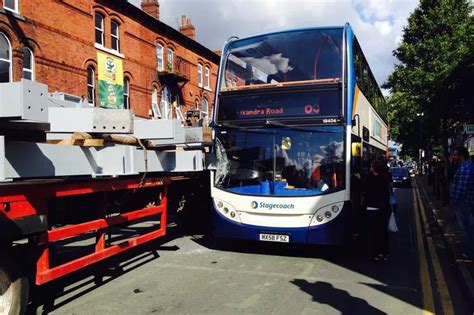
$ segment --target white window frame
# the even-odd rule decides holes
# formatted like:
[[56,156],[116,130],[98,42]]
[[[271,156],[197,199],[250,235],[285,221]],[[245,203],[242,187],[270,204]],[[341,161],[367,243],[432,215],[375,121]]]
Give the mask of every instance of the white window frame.
[[164,69],[164,46],[159,43],[157,43],[156,46],[157,65],[157,70],[159,71],[163,71]]
[[[95,68],[91,66],[87,67],[87,100],[89,105],[94,106],[95,106]],[[91,82],[89,82],[89,69],[92,70],[92,78]],[[89,89],[91,89],[92,93],[90,94],[91,98],[89,98]]]
[[124,101],[124,109],[130,109],[130,81],[126,76],[124,79],[124,89],[123,93]]
[[167,70],[174,71],[174,50],[170,47],[168,47],[167,52]]
[[[111,49],[117,52],[120,52],[120,24],[114,20],[112,20],[111,23]],[[112,26],[113,24],[117,25],[117,34],[113,34],[112,29],[113,29]],[[117,49],[114,49],[112,44],[115,40],[117,44]]]
[[198,86],[201,87],[203,86],[203,77],[202,66],[199,62],[197,67],[198,79]]
[[17,13],[19,13],[19,5],[18,0],[14,0],[14,8],[12,8],[8,7],[5,3],[5,0],[4,0],[3,5],[4,9]]
[[207,65],[205,68],[204,79],[204,87],[208,89],[210,89],[210,69]]
[[5,38],[8,45],[8,52],[9,57],[8,59],[0,58],[0,61],[3,61],[8,63],[9,65],[8,69],[9,73],[9,82],[11,82],[13,81],[12,74],[12,48],[11,43],[8,37],[2,32],[0,32],[0,36],[2,36]]
[[[34,81],[35,79],[35,58],[33,53],[31,49],[27,47],[26,46],[23,50],[23,72],[22,76],[24,79],[24,76],[25,72],[29,72],[31,75],[31,79],[29,80]],[[29,52],[30,56],[30,63],[31,68],[25,68],[24,59],[25,61],[24,55],[25,57],[25,52]]]
[[[94,28],[95,26],[94,39],[95,43],[101,46],[105,46],[105,17],[100,13],[96,12],[94,15]],[[95,32],[100,30],[101,34],[101,43],[99,43],[95,40],[97,40]],[[101,18],[101,28],[98,28],[96,25],[96,20],[99,15]]]

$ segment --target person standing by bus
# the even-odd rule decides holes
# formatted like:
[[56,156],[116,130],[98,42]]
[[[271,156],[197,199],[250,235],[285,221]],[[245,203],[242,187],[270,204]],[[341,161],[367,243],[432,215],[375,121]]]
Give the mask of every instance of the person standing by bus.
[[368,226],[369,248],[370,259],[373,261],[388,260],[389,254],[389,239],[388,224],[391,213],[390,200],[390,186],[389,177],[386,171],[386,164],[381,160],[374,160],[371,165],[370,172],[367,177],[364,192],[364,204],[366,211],[366,215]]
[[464,258],[474,258],[474,166],[469,159],[469,153],[465,147],[459,147],[455,149],[453,156],[454,161],[458,163],[459,166],[454,176],[450,192],[450,196],[452,201],[455,206],[458,222],[464,233]]

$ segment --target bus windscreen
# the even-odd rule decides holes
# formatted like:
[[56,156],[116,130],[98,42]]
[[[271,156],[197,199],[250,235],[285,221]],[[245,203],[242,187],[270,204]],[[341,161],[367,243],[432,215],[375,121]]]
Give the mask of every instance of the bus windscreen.
[[332,29],[310,29],[277,33],[240,40],[230,43],[225,53],[225,61],[224,76],[221,82],[220,91],[225,91],[279,85],[327,82],[339,82],[342,76],[342,37],[343,31],[341,27]]
[[341,89],[331,89],[333,90],[311,91],[301,91],[290,93],[283,93],[279,92],[273,93],[253,94],[226,96],[222,96],[219,101],[217,121],[247,120],[251,120],[273,118],[306,118],[329,117],[337,117],[341,115]]

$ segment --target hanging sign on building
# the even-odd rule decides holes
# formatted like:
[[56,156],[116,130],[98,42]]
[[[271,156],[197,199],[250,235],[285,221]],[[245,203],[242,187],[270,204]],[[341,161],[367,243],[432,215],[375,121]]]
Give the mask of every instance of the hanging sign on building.
[[97,52],[98,72],[98,90],[99,106],[103,108],[121,109],[124,108],[123,67],[123,63],[122,59],[102,52]]

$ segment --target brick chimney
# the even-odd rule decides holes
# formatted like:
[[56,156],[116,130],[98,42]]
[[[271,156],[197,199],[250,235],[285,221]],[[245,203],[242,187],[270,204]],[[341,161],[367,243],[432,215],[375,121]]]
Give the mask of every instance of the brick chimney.
[[158,0],[142,0],[141,3],[141,9],[146,13],[155,18],[159,20],[159,5]]
[[181,18],[181,25],[179,29],[180,32],[185,35],[189,37],[194,40],[195,40],[195,26],[192,24],[191,19],[187,18],[184,14]]

